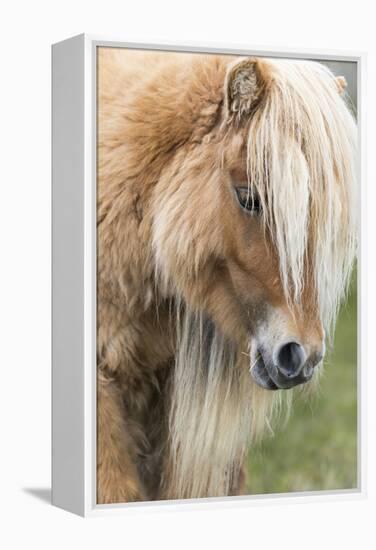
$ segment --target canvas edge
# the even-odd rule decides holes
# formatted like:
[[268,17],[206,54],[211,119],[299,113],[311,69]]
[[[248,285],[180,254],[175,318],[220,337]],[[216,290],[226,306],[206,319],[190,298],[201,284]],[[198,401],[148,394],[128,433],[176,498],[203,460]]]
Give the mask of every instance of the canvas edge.
[[84,346],[84,277],[84,223],[83,210],[85,202],[83,180],[85,176],[84,159],[85,138],[84,127],[85,84],[84,79],[84,36],[81,35],[52,46],[52,163],[52,379],[52,458],[52,504],[80,515],[85,513],[84,499],[85,475],[84,461],[85,453],[84,399],[85,377],[82,367],[85,355]]
[[358,468],[358,490],[362,495],[367,496],[367,376],[367,326],[366,322],[367,316],[367,297],[368,293],[367,264],[367,187],[366,158],[366,146],[367,126],[366,122],[367,98],[367,54],[363,51],[358,60],[357,89],[358,95],[358,176],[360,184],[358,194],[360,219],[358,229],[359,241],[358,262],[357,297],[357,341],[358,345],[357,354],[357,414],[358,458],[357,462]]

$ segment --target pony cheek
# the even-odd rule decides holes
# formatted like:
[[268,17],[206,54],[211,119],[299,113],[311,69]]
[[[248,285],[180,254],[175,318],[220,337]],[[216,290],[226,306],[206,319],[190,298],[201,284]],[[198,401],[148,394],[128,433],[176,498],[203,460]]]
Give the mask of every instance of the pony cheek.
[[195,294],[204,296],[218,275],[217,260],[223,256],[223,246],[222,229],[218,223],[214,223],[210,212],[201,218],[197,216],[198,208],[195,212],[191,206],[176,208],[176,204],[171,199],[162,202],[160,208],[155,211],[152,227],[152,253],[154,257],[155,273],[159,284],[170,293],[176,290],[178,294],[182,293],[190,295]]
[[232,286],[238,301],[246,311],[247,318],[251,326],[261,321],[266,314],[266,309],[270,306],[277,307],[283,305],[285,301],[281,287],[278,274],[271,263],[263,262],[260,258],[252,259],[247,264],[236,261],[228,261],[228,267]]

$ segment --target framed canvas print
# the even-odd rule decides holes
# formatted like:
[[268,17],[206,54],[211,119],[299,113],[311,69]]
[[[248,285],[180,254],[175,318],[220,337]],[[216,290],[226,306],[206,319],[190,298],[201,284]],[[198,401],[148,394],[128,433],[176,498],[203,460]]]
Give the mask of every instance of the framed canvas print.
[[363,280],[361,249],[361,163],[363,55],[322,52],[270,51],[249,47],[129,44],[80,35],[53,46],[53,501],[59,507],[84,515],[154,506],[250,505],[263,495],[272,498],[347,498],[364,490],[361,413],[363,380],[360,357],[362,345],[360,292]]

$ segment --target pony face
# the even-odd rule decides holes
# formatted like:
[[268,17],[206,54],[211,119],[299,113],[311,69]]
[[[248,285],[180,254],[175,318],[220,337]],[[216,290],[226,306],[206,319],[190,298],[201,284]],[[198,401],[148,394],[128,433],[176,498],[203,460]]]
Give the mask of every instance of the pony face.
[[330,72],[318,63],[246,59],[234,62],[228,69],[224,83],[223,107],[220,121],[203,139],[177,151],[173,161],[163,172],[154,203],[153,243],[156,259],[157,278],[164,293],[195,314],[210,320],[226,341],[231,342],[239,355],[248,355],[251,377],[261,387],[267,389],[287,389],[310,380],[325,354],[325,334],[331,332],[340,302],[346,290],[355,252],[355,210],[354,173],[355,127],[353,119],[340,95],[344,80],[336,81]]
[[249,182],[247,175],[241,167],[242,163],[237,166],[230,162],[227,179],[227,184],[232,200],[232,211],[224,222],[224,237],[228,242],[230,251],[228,255],[227,267],[236,298],[244,310],[243,316],[247,329],[250,372],[257,384],[266,389],[287,389],[306,382],[312,378],[314,369],[323,359],[325,347],[325,333],[318,306],[314,280],[307,253],[306,263],[304,267],[302,289],[295,301],[291,296],[293,289],[290,280],[288,292],[285,290],[278,249],[272,233],[266,222],[268,204],[266,196]]

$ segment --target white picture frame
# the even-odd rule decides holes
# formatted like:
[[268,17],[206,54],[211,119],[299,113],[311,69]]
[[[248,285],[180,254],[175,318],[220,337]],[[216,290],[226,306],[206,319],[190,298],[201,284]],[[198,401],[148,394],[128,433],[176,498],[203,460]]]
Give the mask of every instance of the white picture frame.
[[[366,269],[365,248],[365,132],[364,93],[366,57],[365,53],[309,50],[277,50],[248,45],[243,47],[219,44],[141,44],[83,34],[52,45],[52,215],[53,219],[52,290],[53,304],[52,327],[52,501],[54,505],[83,516],[103,514],[141,512],[147,507],[155,509],[178,508],[251,506],[265,504],[273,499],[273,503],[364,498],[366,493],[365,388],[366,381],[365,360],[365,273]],[[190,52],[198,52],[351,61],[357,63],[358,85],[358,123],[359,129],[360,233],[358,261],[358,484],[355,490],[325,491],[310,493],[296,493],[173,501],[96,505],[96,61],[96,51],[99,46]]]

